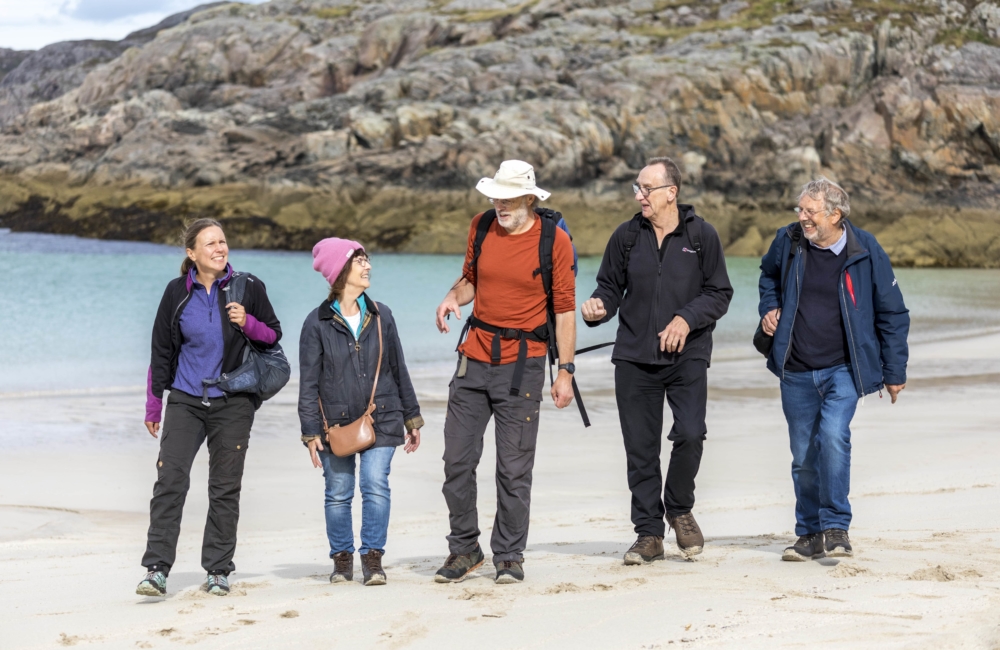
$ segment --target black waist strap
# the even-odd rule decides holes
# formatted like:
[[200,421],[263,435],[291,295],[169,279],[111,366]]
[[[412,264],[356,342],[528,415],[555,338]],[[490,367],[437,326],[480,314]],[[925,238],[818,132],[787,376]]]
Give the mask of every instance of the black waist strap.
[[545,343],[548,339],[548,332],[546,326],[542,326],[533,330],[525,330],[513,328],[504,328],[486,323],[470,315],[459,342],[464,340],[469,330],[475,328],[494,335],[491,342],[491,363],[498,366],[501,361],[501,339],[515,340],[519,341],[518,355],[515,364],[510,391],[510,395],[519,395],[527,356],[527,340]]

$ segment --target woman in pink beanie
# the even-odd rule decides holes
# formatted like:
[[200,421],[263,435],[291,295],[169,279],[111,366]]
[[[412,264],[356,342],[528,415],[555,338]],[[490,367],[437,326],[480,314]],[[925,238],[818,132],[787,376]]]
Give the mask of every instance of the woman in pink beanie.
[[[330,583],[353,582],[354,550],[352,515],[356,465],[360,464],[360,485],[362,496],[361,561],[364,585],[384,585],[387,579],[381,563],[386,542],[390,507],[389,471],[395,449],[402,444],[407,453],[418,450],[423,419],[407,369],[394,318],[388,307],[369,298],[364,292],[370,287],[371,263],[363,247],[355,241],[328,237],[313,247],[313,267],[332,285],[327,299],[307,316],[300,337],[300,390],[298,406],[302,441],[308,447],[314,467],[322,467],[325,479],[325,513],[330,555],[335,564]],[[383,340],[381,369],[376,387],[374,420],[376,437],[373,447],[345,458],[334,455],[324,443],[324,417],[329,426],[349,424],[362,416],[368,406],[379,361],[379,322]]]

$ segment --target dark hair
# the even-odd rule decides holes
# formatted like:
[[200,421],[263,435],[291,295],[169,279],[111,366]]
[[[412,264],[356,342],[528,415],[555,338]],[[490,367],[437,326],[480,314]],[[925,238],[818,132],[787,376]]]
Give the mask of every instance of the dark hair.
[[[186,228],[181,238],[182,244],[187,251],[195,248],[198,235],[204,230],[212,226],[222,229],[222,225],[216,220],[208,218],[202,218],[191,222]],[[183,276],[188,274],[194,263],[189,257],[185,257],[180,268],[180,274]]]
[[664,169],[664,175],[666,184],[676,186],[679,195],[681,187],[682,179],[681,172],[677,164],[670,157],[653,157],[646,161],[646,166],[661,165]]
[[367,253],[362,249],[357,249],[352,252],[337,278],[330,288],[327,301],[332,302],[336,299],[340,298],[346,286],[347,280],[354,262],[357,257],[368,257]]

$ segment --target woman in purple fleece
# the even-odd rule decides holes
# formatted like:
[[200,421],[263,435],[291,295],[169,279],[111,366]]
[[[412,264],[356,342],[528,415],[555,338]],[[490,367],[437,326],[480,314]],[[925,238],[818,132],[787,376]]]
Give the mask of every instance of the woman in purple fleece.
[[147,547],[141,563],[148,571],[135,592],[143,596],[163,596],[166,592],[166,579],[175,558],[183,506],[190,483],[190,469],[201,444],[207,441],[209,452],[209,510],[203,539],[202,566],[207,572],[206,590],[218,596],[229,592],[228,575],[233,570],[242,476],[250,431],[260,399],[250,393],[224,393],[213,385],[207,389],[208,402],[203,401],[203,380],[214,379],[241,366],[247,337],[266,349],[281,338],[280,325],[269,302],[263,282],[250,275],[242,304],[226,300],[226,287],[234,272],[228,261],[228,246],[219,222],[201,218],[190,225],[183,236],[186,253],[180,276],[167,284],[153,327],[145,422],[149,434],[156,438],[160,429],[163,391],[169,391],[157,465],[158,475],[151,500]]

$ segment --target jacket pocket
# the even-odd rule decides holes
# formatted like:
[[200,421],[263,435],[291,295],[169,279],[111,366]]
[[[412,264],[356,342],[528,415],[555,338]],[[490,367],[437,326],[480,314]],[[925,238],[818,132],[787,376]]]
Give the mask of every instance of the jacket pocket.
[[381,413],[395,411],[402,411],[402,405],[399,397],[395,395],[387,395],[385,396],[376,396],[375,401],[375,413]]
[[329,426],[346,424],[352,421],[347,403],[332,403],[323,401],[321,417],[324,415]]

